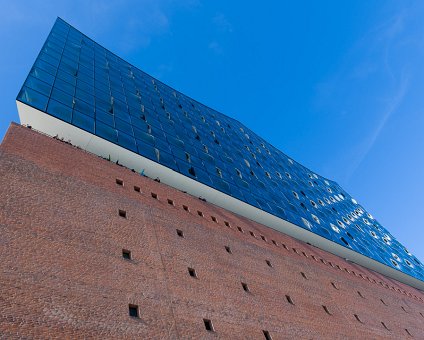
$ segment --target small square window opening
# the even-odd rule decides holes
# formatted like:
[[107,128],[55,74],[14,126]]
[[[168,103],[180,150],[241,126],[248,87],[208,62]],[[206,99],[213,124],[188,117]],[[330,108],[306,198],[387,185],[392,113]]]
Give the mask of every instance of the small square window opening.
[[125,210],[123,210],[119,209],[118,213],[120,217],[126,218],[127,216],[127,214]]
[[197,278],[197,274],[195,270],[196,269],[190,268],[188,268],[188,272],[191,277]]
[[286,295],[286,298],[288,302],[289,303],[293,305],[294,305],[294,303],[292,299],[289,295]]
[[129,306],[129,315],[130,317],[139,318],[139,309],[137,305],[132,305],[131,303]]
[[211,320],[207,319],[203,319],[205,327],[206,330],[210,332],[214,332],[214,328]]
[[269,332],[265,330],[263,330],[263,333],[266,340],[272,340],[272,338]]
[[122,257],[127,260],[131,260],[131,251],[124,249],[122,251]]

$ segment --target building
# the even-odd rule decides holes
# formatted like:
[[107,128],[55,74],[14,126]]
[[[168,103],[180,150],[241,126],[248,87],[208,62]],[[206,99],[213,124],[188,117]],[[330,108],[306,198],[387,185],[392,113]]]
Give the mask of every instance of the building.
[[2,318],[0,330],[6,337],[46,336],[128,338],[266,338],[393,338],[420,337],[424,332],[424,266],[359,204],[335,182],[318,175],[288,157],[238,122],[199,103],[156,80],[97,44],[62,20],[58,18],[17,98],[17,104],[22,126],[12,124],[1,145],[2,213]]

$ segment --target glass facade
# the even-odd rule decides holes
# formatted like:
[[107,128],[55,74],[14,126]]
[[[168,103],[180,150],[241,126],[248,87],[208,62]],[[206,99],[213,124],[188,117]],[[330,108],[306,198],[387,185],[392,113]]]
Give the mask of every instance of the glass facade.
[[239,122],[195,101],[155,79],[104,48],[62,20],[58,18],[38,56],[18,96],[17,100],[70,124],[174,170],[179,173],[319,235],[336,243],[424,281],[424,266],[375,219],[335,182],[318,175],[290,158],[258,136]]

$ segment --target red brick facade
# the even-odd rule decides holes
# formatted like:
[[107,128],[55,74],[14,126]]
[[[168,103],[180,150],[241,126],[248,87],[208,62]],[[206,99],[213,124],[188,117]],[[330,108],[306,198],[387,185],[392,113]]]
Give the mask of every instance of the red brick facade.
[[[139,339],[180,338],[266,339],[265,330],[272,339],[363,338],[424,338],[424,294],[417,290],[224,210],[57,140],[12,123],[0,148],[0,248],[1,252],[0,309],[0,338],[135,338]],[[129,317],[129,305],[137,306],[139,317]],[[210,320],[214,331],[206,330],[204,319]],[[123,258],[123,250],[129,250],[131,259]],[[194,269],[194,277],[190,276],[188,268]]]

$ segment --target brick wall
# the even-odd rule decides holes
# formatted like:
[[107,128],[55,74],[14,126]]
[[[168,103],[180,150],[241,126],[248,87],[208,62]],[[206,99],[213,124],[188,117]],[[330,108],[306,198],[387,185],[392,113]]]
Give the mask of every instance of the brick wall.
[[[83,338],[186,338],[265,339],[264,330],[268,331],[272,339],[299,338],[424,338],[424,293],[234,214],[62,142],[12,123],[0,147],[0,268],[0,338]],[[138,306],[139,318],[129,317],[129,305]],[[212,321],[214,332],[205,330],[204,318]],[[131,260],[122,258],[123,249],[131,252]],[[188,268],[194,269],[197,277],[189,276]],[[242,282],[247,285],[249,292],[243,291]],[[177,228],[183,232],[183,238],[177,234]],[[126,213],[126,217],[119,216],[119,210]]]

